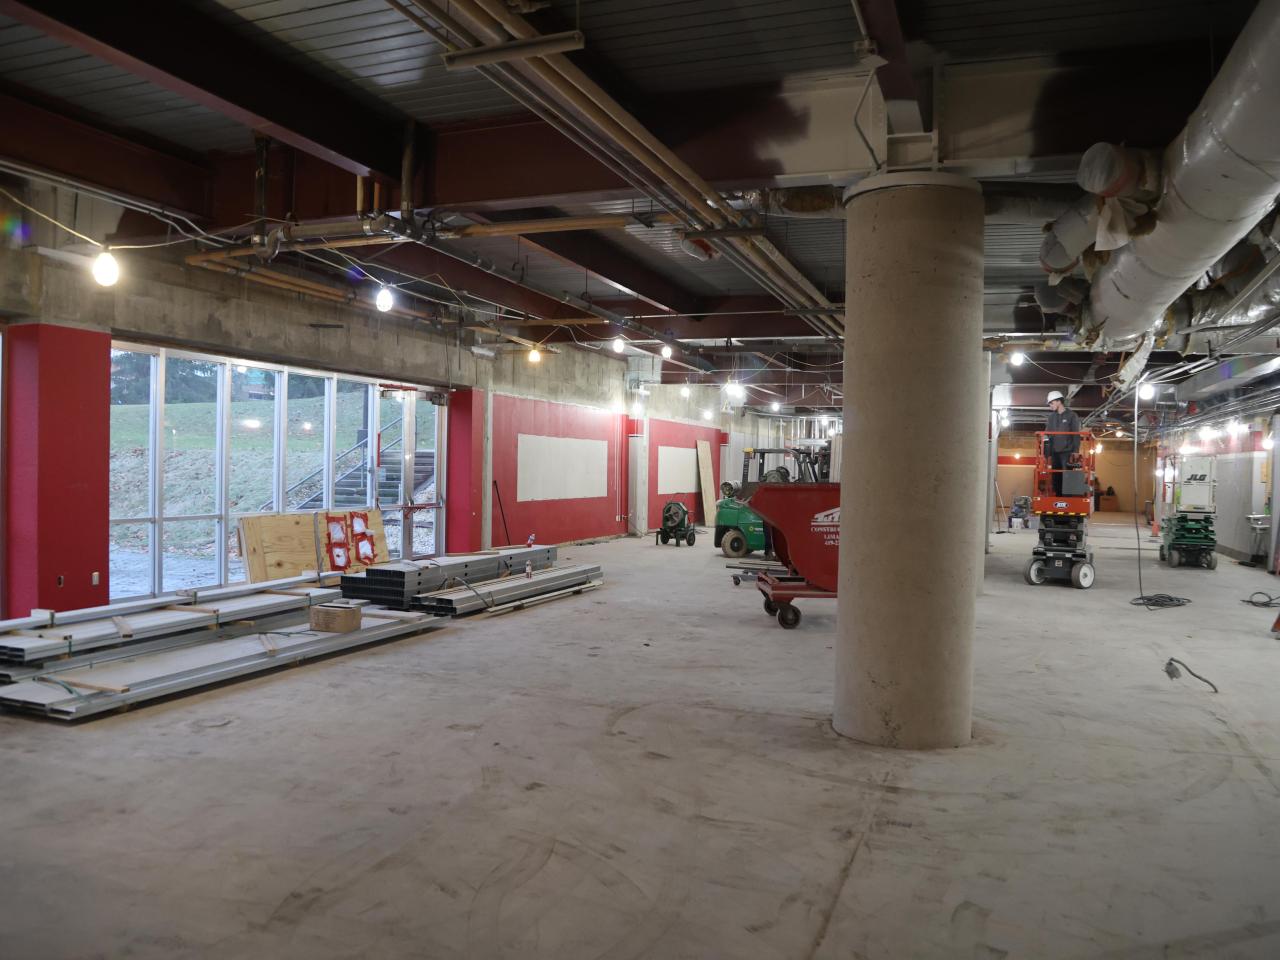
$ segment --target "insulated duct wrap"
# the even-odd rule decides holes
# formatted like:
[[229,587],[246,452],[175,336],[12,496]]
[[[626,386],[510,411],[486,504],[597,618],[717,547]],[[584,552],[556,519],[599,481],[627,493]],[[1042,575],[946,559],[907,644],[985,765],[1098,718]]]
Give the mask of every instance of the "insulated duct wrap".
[[1169,307],[1266,214],[1280,191],[1280,18],[1280,0],[1261,0],[1187,126],[1165,152],[1163,189],[1154,230],[1113,253],[1109,262],[1095,275],[1091,296],[1092,323],[1110,345],[1129,341],[1154,328]]

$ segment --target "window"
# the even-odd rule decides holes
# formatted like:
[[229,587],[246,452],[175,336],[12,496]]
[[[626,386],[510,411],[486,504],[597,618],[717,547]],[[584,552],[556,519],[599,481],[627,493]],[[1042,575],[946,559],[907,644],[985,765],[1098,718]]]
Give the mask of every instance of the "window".
[[372,453],[369,441],[372,387],[368,383],[339,379],[336,384],[335,429],[333,472],[334,479],[333,506],[347,509],[372,505],[370,482],[372,474]]
[[290,373],[287,377],[287,420],[285,432],[285,510],[314,510],[324,507],[326,444],[327,378]]
[[153,417],[153,389],[156,357],[148,353],[114,349],[111,353],[109,487],[110,510],[108,583],[110,599],[143,595],[153,592],[155,513],[153,503],[154,477],[152,467],[154,422]]
[[113,600],[245,580],[237,529],[240,516],[278,510],[353,509],[381,505],[391,554],[399,557],[405,528],[413,529],[411,551],[416,557],[433,555],[439,515],[435,500],[436,410],[417,389],[383,391],[371,381],[220,358],[121,344],[112,349],[110,507],[110,595]]
[[235,515],[275,511],[275,434],[277,373],[273,370],[236,364],[232,369],[230,377],[229,424],[228,428],[229,460],[228,504],[230,512]]

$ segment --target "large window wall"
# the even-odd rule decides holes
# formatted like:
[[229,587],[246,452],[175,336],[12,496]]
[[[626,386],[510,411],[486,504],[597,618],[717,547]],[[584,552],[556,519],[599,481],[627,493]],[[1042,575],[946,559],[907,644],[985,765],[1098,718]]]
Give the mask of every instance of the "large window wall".
[[234,583],[246,579],[237,530],[239,517],[256,513],[368,507],[382,511],[391,556],[435,556],[443,515],[436,486],[437,442],[441,408],[431,403],[427,389],[385,388],[370,380],[118,342],[112,349],[111,402],[111,518],[110,589],[112,599],[149,595],[188,587]]

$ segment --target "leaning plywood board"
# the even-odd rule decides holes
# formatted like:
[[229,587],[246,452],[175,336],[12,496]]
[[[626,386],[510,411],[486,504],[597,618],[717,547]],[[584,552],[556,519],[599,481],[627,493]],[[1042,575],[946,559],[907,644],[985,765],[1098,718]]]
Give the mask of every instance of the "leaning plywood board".
[[[256,583],[301,575],[306,571],[333,571],[323,539],[321,513],[269,514],[241,517],[239,523],[242,550],[250,582]],[[375,562],[386,562],[390,560],[381,514],[376,508],[366,511],[375,547]],[[344,572],[358,572],[364,569],[364,565],[354,563]],[[349,513],[333,511],[334,515],[341,513],[349,518]]]
[[710,445],[707,440],[697,440],[697,447],[701,498],[703,507],[703,520],[704,526],[714,524],[716,495]]

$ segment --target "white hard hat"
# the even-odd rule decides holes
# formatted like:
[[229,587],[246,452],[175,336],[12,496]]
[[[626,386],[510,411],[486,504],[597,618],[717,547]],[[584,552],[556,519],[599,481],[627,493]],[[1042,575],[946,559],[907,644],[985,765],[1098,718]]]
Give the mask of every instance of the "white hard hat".
[[1046,404],[1051,403],[1056,400],[1064,400],[1064,395],[1059,390],[1053,390],[1048,394]]

